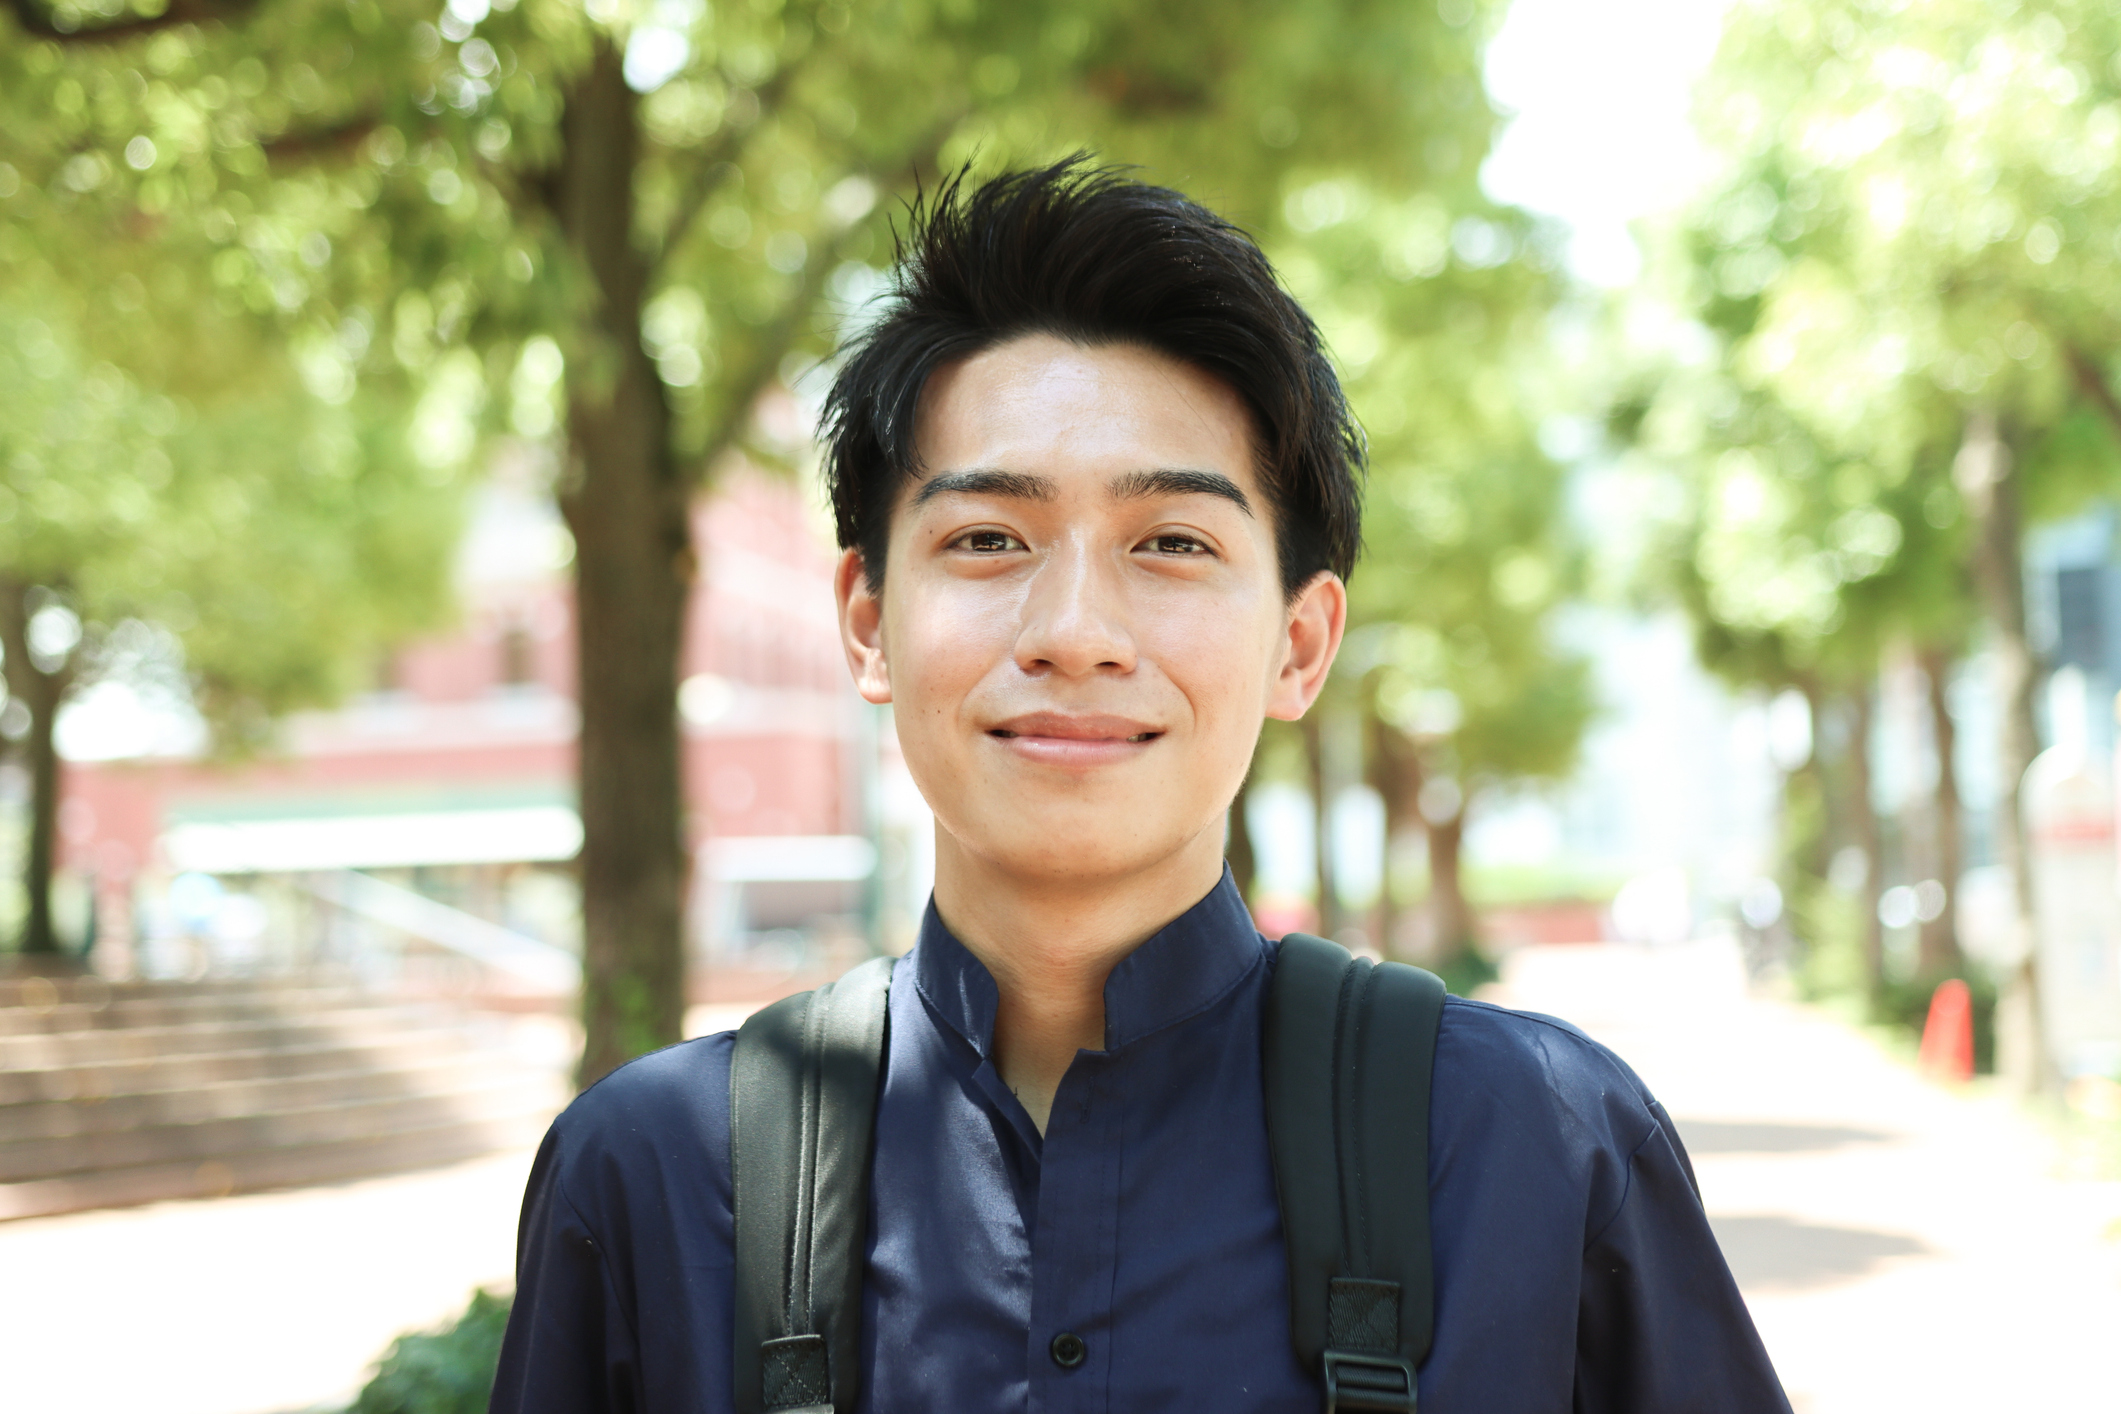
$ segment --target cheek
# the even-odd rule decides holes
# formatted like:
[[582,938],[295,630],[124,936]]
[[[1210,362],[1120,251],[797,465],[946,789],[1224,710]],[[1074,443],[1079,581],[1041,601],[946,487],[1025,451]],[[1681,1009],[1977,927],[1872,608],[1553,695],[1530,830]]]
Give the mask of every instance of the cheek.
[[1013,615],[992,596],[949,592],[959,586],[919,586],[887,610],[884,628],[886,654],[895,701],[928,715],[949,714],[999,662],[1006,661],[1013,642]]
[[1163,671],[1191,702],[1200,728],[1254,733],[1266,707],[1265,682],[1274,640],[1263,623],[1260,604],[1225,600],[1206,602],[1174,596],[1174,601],[1154,614],[1155,656]]

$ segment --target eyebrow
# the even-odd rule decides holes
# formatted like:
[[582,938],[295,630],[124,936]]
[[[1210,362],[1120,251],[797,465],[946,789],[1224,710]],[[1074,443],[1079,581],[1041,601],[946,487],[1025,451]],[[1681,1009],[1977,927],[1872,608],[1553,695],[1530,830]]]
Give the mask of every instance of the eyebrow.
[[[1123,473],[1108,485],[1108,495],[1114,500],[1135,500],[1182,495],[1212,495],[1232,502],[1249,516],[1253,513],[1248,497],[1234,481],[1221,473],[1187,468],[1156,468]],[[945,494],[986,495],[1048,503],[1058,497],[1058,487],[1049,477],[982,468],[944,473],[925,480],[916,491],[912,502],[916,507]]]
[[913,504],[918,506],[945,494],[962,494],[985,495],[1044,502],[1056,499],[1059,491],[1050,478],[992,469],[973,469],[940,474],[923,482],[914,495]]
[[1216,496],[1232,502],[1249,516],[1253,510],[1243,490],[1229,477],[1217,472],[1182,468],[1157,468],[1125,473],[1110,483],[1109,495],[1115,499],[1148,499],[1161,496],[1200,495]]

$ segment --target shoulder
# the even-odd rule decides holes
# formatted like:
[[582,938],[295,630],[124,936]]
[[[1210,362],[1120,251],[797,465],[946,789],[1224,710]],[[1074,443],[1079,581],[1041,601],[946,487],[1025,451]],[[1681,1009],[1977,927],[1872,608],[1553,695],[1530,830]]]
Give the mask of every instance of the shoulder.
[[1452,995],[1446,998],[1439,1038],[1439,1050],[1450,1047],[1456,1063],[1472,1066],[1483,1078],[1502,1083],[1516,1081],[1543,1084],[1569,1090],[1588,1088],[1600,1092],[1614,1085],[1641,1093],[1642,1083],[1618,1056],[1573,1025],[1558,1018]]
[[729,1069],[736,1033],[725,1032],[675,1044],[639,1057],[613,1070],[575,1099],[557,1121],[563,1132],[578,1136],[600,1135],[610,1137],[637,1131],[642,1124],[685,1124],[720,1115],[726,1123]]
[[1471,1120],[1503,1122],[1513,1129],[1544,1128],[1571,1148],[1583,1145],[1629,1153],[1658,1127],[1654,1099],[1638,1077],[1617,1055],[1570,1024],[1553,1017],[1453,996],[1447,999],[1439,1034],[1433,1094],[1436,1108]]
[[645,1183],[658,1184],[670,1169],[720,1175],[725,1186],[728,1160],[729,1070],[735,1034],[726,1032],[680,1043],[639,1057],[612,1071],[575,1099],[555,1121],[549,1138],[559,1179],[570,1200],[585,1207],[601,1207],[618,1193]]
[[[680,1043],[622,1065],[583,1093],[554,1121],[532,1171],[519,1230],[518,1293],[491,1406],[498,1412],[723,1407],[691,1390],[727,1390],[727,1327],[733,1245],[726,1134],[728,1062],[733,1038],[726,1034]],[[721,1344],[694,1336],[720,1329]]]

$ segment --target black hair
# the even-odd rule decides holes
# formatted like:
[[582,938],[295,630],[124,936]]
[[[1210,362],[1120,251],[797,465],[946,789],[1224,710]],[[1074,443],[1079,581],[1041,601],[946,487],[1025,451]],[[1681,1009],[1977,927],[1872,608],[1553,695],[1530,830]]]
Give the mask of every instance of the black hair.
[[1139,182],[1080,154],[1051,166],[970,184],[964,170],[915,205],[897,248],[894,279],[883,315],[850,343],[824,408],[825,467],[841,547],[858,549],[872,592],[882,588],[891,512],[901,486],[919,470],[914,426],[922,390],[934,370],[1019,336],[1041,332],[1087,346],[1126,343],[1150,348],[1221,379],[1245,401],[1254,417],[1260,480],[1271,504],[1283,591],[1290,597],[1322,569],[1348,577],[1359,552],[1364,445],[1313,322],[1279,282],[1265,255],[1243,231],[1175,191]]

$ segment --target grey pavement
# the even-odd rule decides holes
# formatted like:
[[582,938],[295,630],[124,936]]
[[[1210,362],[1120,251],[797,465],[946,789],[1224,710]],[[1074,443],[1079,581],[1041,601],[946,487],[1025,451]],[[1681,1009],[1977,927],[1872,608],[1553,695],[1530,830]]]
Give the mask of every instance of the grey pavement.
[[1675,1116],[1695,1161],[1705,1204],[1798,1414],[2109,1413],[2121,1408],[2121,1183],[2066,1176],[2072,1166],[2050,1130],[2029,1120],[1989,1086],[1950,1089],[1925,1082],[1872,1039],[1809,1010],[1747,996],[1735,947],[1707,942],[1663,950],[1606,946],[1530,948],[1511,957],[1497,1000],[1573,1020],[1628,1059]]
[[511,1285],[515,1218],[531,1155],[522,1151],[432,1171],[293,1191],[161,1204],[0,1224],[0,1409],[10,1414],[265,1414],[348,1405],[377,1357],[400,1330],[436,1325],[464,1308],[474,1287]]

